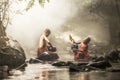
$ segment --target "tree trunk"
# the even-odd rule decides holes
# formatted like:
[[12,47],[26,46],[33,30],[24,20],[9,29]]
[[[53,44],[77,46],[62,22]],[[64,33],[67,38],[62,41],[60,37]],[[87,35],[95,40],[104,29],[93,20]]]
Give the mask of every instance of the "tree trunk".
[[2,21],[0,21],[0,47],[5,47],[6,45],[6,36],[5,29],[2,23]]

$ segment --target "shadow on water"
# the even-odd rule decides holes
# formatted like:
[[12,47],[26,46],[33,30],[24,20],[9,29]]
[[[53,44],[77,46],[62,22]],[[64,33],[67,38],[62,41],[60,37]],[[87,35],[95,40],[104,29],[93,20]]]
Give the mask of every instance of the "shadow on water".
[[26,67],[25,71],[22,72],[18,70],[13,71],[13,75],[12,76],[8,76],[7,78],[7,74],[1,75],[0,73],[0,78],[4,78],[6,80],[120,80],[119,76],[120,74],[120,72],[113,72],[115,73],[111,72],[96,71],[92,72],[69,72],[68,68],[65,67],[59,68],[52,66],[49,64],[31,64],[29,65],[27,66],[29,67]]

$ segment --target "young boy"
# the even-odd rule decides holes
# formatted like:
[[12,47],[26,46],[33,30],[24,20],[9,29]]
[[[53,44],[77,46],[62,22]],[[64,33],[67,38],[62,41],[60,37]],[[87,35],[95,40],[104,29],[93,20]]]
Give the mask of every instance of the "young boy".
[[48,51],[48,47],[51,46],[52,46],[50,42],[47,37],[48,37],[51,33],[50,29],[45,29],[45,30],[41,37],[40,37],[38,49],[37,55],[42,54],[40,53],[47,52]]
[[88,37],[86,38],[80,42],[76,42],[74,43],[79,44],[79,49],[78,50],[74,55],[74,60],[76,61],[80,59],[87,59],[91,56],[89,56],[88,47],[88,43],[89,43],[91,39],[92,38]]

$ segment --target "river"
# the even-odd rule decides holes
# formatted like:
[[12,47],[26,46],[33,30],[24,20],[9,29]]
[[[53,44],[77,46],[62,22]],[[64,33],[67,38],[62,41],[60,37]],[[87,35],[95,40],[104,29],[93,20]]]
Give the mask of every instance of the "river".
[[[5,77],[5,76],[4,74],[4,79],[2,80],[120,80],[120,72],[110,72],[100,71],[84,72],[69,72],[69,69],[66,67],[60,67],[62,68],[55,67],[50,64],[28,64],[28,65],[25,69],[25,71],[15,70],[11,71],[12,75],[10,76]],[[3,78],[2,76],[1,80]]]

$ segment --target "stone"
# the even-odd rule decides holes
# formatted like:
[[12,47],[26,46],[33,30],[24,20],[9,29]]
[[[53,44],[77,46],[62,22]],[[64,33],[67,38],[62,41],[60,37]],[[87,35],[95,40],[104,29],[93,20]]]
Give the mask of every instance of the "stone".
[[56,61],[51,64],[54,66],[60,67],[63,66],[67,66],[67,63],[63,61]]
[[39,54],[39,56],[35,59],[38,59],[44,61],[54,61],[58,59],[59,57],[57,53],[49,53],[51,54],[47,53],[49,54],[43,53]]
[[16,68],[21,65],[25,63],[26,58],[25,54],[23,50],[21,51],[16,49],[9,46],[8,47],[4,47],[0,48],[0,65],[2,66],[6,65],[9,66],[10,69],[15,68]]
[[101,69],[106,69],[107,67],[111,67],[112,66],[108,61],[104,60],[103,61],[93,62],[88,64],[87,66],[89,66]]
[[118,62],[116,61],[120,60],[120,51],[116,49],[113,50],[112,50],[107,54],[105,55],[105,59],[109,60],[113,62]]

